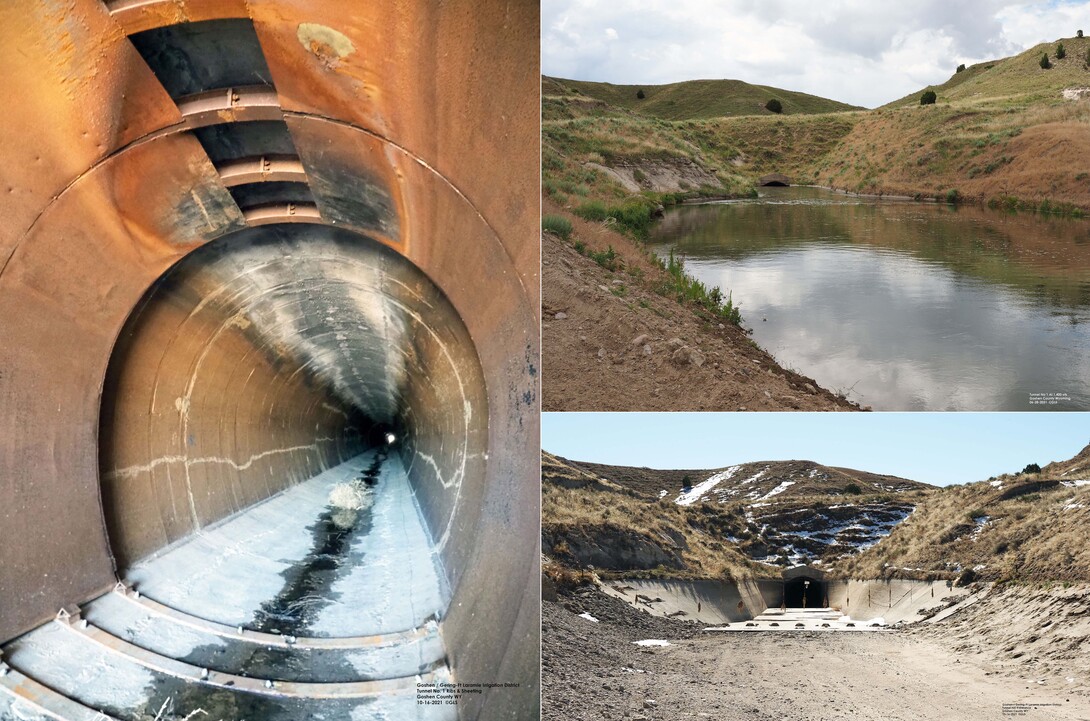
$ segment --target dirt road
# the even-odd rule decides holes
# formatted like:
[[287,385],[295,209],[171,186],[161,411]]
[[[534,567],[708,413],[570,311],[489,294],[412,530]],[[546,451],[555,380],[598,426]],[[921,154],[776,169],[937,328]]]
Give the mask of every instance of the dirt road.
[[[1013,718],[1059,720],[1090,719],[1090,698],[1085,677],[1069,682],[1063,675],[1020,677],[1018,673],[998,672],[985,655],[959,655],[935,639],[907,630],[868,633],[702,633],[692,625],[656,619],[594,592],[545,603],[543,622],[543,700],[545,720],[684,719],[807,721],[829,720],[960,721]],[[633,642],[646,639],[665,639],[671,645],[640,647]],[[578,616],[585,611],[599,622]]]

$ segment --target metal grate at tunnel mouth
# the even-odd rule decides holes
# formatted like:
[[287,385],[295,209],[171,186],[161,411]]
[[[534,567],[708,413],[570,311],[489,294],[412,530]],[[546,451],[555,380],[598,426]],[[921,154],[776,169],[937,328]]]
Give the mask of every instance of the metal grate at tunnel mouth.
[[[536,108],[537,68],[524,60],[536,36],[537,9],[489,1],[473,21],[424,0],[391,7],[337,7],[311,0],[249,2],[74,0],[61,17],[22,0],[0,9],[1,56],[24,103],[0,120],[5,135],[26,141],[5,147],[0,180],[13,202],[0,235],[0,317],[4,318],[0,390],[8,408],[0,438],[0,542],[6,550],[0,578],[0,718],[185,719],[200,711],[217,718],[485,719],[535,714],[537,703],[537,325]],[[453,706],[418,705],[417,683],[454,681],[517,683],[517,690],[468,696]]]

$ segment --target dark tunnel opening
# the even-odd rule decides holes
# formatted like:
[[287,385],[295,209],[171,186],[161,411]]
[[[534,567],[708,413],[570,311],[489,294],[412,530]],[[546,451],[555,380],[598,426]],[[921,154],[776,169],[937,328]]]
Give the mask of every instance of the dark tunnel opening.
[[825,605],[826,591],[826,585],[823,581],[801,576],[784,582],[784,603],[787,608],[820,608]]

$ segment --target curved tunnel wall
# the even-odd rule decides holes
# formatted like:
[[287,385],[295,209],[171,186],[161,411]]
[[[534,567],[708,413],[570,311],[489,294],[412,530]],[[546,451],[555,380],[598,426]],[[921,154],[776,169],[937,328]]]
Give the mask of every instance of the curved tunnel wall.
[[[7,212],[0,228],[0,587],[0,639],[11,638],[53,615],[60,606],[86,601],[114,584],[117,560],[125,564],[352,451],[358,428],[388,422],[406,433],[400,450],[442,557],[453,595],[443,630],[459,680],[522,682],[524,687],[467,699],[465,718],[521,718],[537,694],[537,265],[537,4],[494,0],[463,8],[417,0],[386,7],[300,0],[233,2],[71,2],[62,10],[27,0],[0,7],[0,60],[17,103],[0,118],[0,188]],[[214,269],[250,262],[231,248],[312,242],[337,246],[364,276],[378,264],[419,270],[403,288],[376,292],[425,313],[446,303],[464,326],[464,338],[446,338],[469,370],[460,385],[431,369],[444,344],[420,328],[461,330],[441,320],[384,331],[375,341],[416,356],[423,373],[406,366],[407,381],[384,355],[381,392],[369,399],[349,391],[352,362],[323,361],[321,349],[340,350],[335,330],[323,341],[306,335],[298,323],[270,321],[237,296],[217,308],[248,308],[228,317],[190,312],[224,284]],[[224,19],[249,22],[265,65],[255,87],[187,65],[197,86],[180,88],[133,37],[148,31]],[[194,503],[169,489],[181,467],[171,456],[226,459],[228,483],[216,485],[207,463],[187,464]],[[327,299],[302,293],[313,306],[296,314],[311,317]],[[194,295],[164,293],[185,276]],[[116,344],[125,372],[107,377]],[[288,137],[291,146],[252,144],[250,139]],[[339,320],[365,314],[363,304],[329,316]],[[161,394],[149,399],[144,379],[152,376]],[[332,280],[336,273],[318,263],[313,276]],[[267,452],[312,445],[307,453]]]
[[455,513],[476,514],[458,502],[466,465],[471,468],[466,486],[479,482],[484,468],[472,461],[486,453],[487,406],[482,375],[472,343],[459,316],[439,290],[404,258],[378,243],[336,227],[311,224],[281,224],[238,231],[193,252],[158,280],[125,326],[114,352],[104,389],[100,447],[103,503],[110,545],[120,568],[361,452],[382,430],[393,429],[412,446],[420,435],[435,435],[444,441],[438,457],[426,456],[426,464],[445,473],[417,474],[417,484],[429,484],[430,526],[441,535]]

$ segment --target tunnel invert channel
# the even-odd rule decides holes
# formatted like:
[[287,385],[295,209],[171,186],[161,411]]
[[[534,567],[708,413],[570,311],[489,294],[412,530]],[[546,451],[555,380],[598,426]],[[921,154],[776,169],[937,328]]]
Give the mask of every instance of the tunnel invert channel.
[[[537,703],[537,467],[538,278],[536,5],[489,0],[471,12],[430,1],[350,6],[308,0],[73,0],[62,9],[23,0],[0,7],[0,62],[19,101],[0,118],[3,138],[0,186],[7,194],[5,223],[0,224],[0,642],[100,595],[135,563],[310,474],[333,470],[358,442],[356,431],[393,426],[401,436],[396,451],[436,549],[451,602],[441,623],[448,661],[456,676],[471,680],[520,682],[520,690],[465,699],[462,718],[505,718]],[[294,306],[298,322],[277,319],[275,302],[216,319],[243,297],[200,304],[222,274],[260,260],[258,248],[300,248],[294,254],[301,272],[309,268],[331,295]],[[374,335],[366,301],[352,296],[367,274],[389,273],[370,296],[381,299],[390,325]],[[183,466],[190,476],[171,491],[132,470],[154,466],[151,476],[168,483]],[[133,385],[151,377],[159,393],[154,404]],[[239,272],[235,288],[255,290],[253,273]],[[175,463],[170,457],[230,459],[222,463]],[[289,301],[291,282],[263,296]],[[307,254],[320,248],[335,254],[333,264]],[[343,341],[352,347],[353,361],[337,361]],[[220,484],[207,475],[213,465],[228,471]],[[280,452],[296,446],[318,446],[309,453]],[[186,314],[186,332],[167,342]]]

